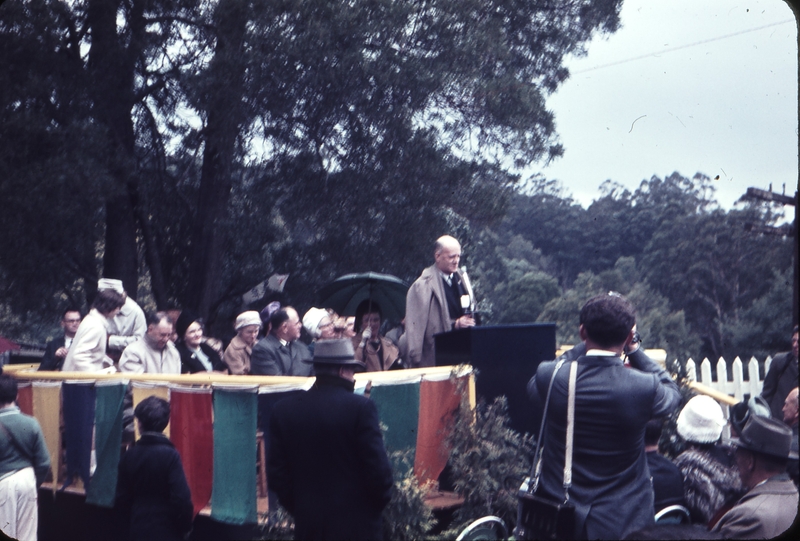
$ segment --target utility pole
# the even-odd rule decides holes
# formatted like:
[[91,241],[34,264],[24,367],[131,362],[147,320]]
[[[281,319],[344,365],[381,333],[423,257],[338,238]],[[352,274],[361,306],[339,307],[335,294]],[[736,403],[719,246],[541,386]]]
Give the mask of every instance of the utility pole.
[[795,190],[794,196],[790,196],[773,192],[770,184],[770,190],[764,190],[751,187],[747,189],[746,194],[742,196],[742,199],[751,199],[764,201],[793,206],[795,210],[795,215],[793,225],[786,224],[779,227],[766,226],[762,224],[746,224],[747,230],[759,233],[776,235],[794,237],[795,241],[793,244],[793,276],[792,324],[798,325],[798,284],[799,280],[798,267],[798,226],[797,212],[798,204],[798,192]]

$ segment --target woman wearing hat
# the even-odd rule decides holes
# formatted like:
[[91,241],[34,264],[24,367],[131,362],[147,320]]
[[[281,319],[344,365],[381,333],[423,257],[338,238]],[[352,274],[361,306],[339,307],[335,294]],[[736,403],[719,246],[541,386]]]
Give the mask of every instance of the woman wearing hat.
[[740,497],[743,491],[738,473],[725,449],[719,444],[722,430],[726,423],[721,407],[714,399],[705,395],[698,395],[689,400],[679,414],[677,421],[677,433],[687,442],[687,449],[676,458],[675,463],[684,476],[684,499],[692,518],[692,522],[708,524],[721,515],[720,511],[727,508]]
[[237,318],[235,324],[236,335],[225,350],[223,358],[229,369],[231,374],[240,375],[250,374],[250,358],[253,347],[256,343],[259,331],[262,326],[262,322],[259,312],[255,311],[247,311],[240,314]]
[[317,340],[329,340],[335,338],[334,324],[331,315],[327,310],[319,308],[313,307],[306,312],[303,318],[303,326],[312,338],[312,342],[308,346],[309,352],[313,355]]
[[372,300],[365,300],[357,306],[355,316],[355,329],[356,334],[352,339],[356,359],[365,363],[367,372],[383,371],[403,368],[398,348],[389,340],[379,334],[382,321],[382,314],[380,306]]
[[228,373],[228,368],[214,349],[204,341],[204,330],[202,320],[189,310],[183,310],[178,318],[176,325],[176,331],[178,338],[176,344],[181,360],[181,373],[214,372]]

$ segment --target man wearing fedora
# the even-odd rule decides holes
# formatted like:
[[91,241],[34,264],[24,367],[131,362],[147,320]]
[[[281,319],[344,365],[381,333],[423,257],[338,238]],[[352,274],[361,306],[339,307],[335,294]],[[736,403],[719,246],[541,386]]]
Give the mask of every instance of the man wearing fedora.
[[314,358],[303,362],[313,363],[317,381],[311,389],[284,399],[276,404],[271,415],[269,433],[268,475],[270,487],[277,495],[279,501],[295,519],[295,539],[382,539],[381,513],[391,498],[393,477],[379,425],[377,410],[372,400],[353,393],[355,371],[364,369],[365,365],[354,359],[354,351],[350,339],[335,339],[316,343]]
[[717,523],[711,531],[721,533],[726,538],[774,538],[786,532],[795,521],[798,511],[798,491],[786,472],[787,460],[798,456],[791,451],[791,430],[781,421],[753,414],[743,428],[739,438],[733,438],[729,442],[735,449],[735,459],[742,483],[749,490]]

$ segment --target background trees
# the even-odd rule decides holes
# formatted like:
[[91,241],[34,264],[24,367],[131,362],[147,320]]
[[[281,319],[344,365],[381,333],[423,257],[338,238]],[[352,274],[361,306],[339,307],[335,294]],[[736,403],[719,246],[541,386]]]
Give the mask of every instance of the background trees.
[[[719,209],[713,198],[713,182],[699,173],[690,179],[675,173],[663,179],[655,177],[643,182],[633,194],[606,182],[601,188],[601,195],[587,210],[573,204],[568,198],[555,196],[553,183],[536,185],[534,194],[517,196],[500,229],[505,236],[515,232],[541,251],[542,269],[552,268],[562,287],[563,295],[550,301],[539,314],[539,321],[559,321],[559,340],[566,344],[577,341],[577,312],[582,302],[592,295],[614,290],[629,296],[638,307],[641,333],[648,347],[664,347],[672,357],[728,358],[756,354],[763,356],[789,347],[791,328],[791,293],[792,239],[748,232],[746,223],[775,223],[780,217],[768,205],[748,204],[727,212]],[[518,243],[517,237],[506,237],[498,242]],[[553,217],[553,209],[561,207],[561,213]],[[563,222],[564,215],[570,215],[569,225]],[[541,216],[552,217],[552,221],[537,219]]]
[[[649,344],[668,340],[679,352],[702,346],[714,354],[747,341],[744,327],[765,312],[756,301],[781,294],[776,285],[788,267],[787,241],[756,237],[740,229],[743,220],[775,221],[767,210],[753,207],[727,213],[715,208],[709,179],[674,176],[646,181],[634,194],[606,182],[596,203],[584,210],[555,182],[536,178],[519,192],[518,166],[562,155],[546,99],[568,75],[561,62],[565,54],[579,52],[593,32],[614,32],[621,0],[523,2],[516,0],[357,0],[348,2],[220,0],[9,0],[0,7],[0,67],[8,76],[0,82],[0,196],[5,204],[0,219],[1,332],[22,339],[43,340],[65,304],[86,304],[100,275],[120,278],[145,307],[195,307],[220,334],[242,306],[240,295],[275,272],[291,274],[281,299],[304,308],[314,303],[317,288],[342,273],[375,270],[413,280],[430,261],[432,241],[446,230],[459,237],[487,320],[496,323],[569,316],[569,309],[599,287],[640,295],[651,320]],[[559,319],[563,339],[570,338],[568,321]],[[692,285],[673,292],[675,283]]]

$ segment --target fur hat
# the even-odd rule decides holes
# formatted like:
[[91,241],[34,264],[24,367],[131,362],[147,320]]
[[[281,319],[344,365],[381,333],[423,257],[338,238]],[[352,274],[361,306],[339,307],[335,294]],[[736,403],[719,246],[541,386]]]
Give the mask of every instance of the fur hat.
[[320,308],[312,307],[306,313],[303,317],[303,325],[307,332],[314,338],[319,338],[320,334],[319,325],[324,318],[330,316],[326,310]]
[[243,327],[253,325],[258,325],[260,329],[262,325],[262,321],[259,312],[253,310],[251,311],[247,311],[242,313],[237,316],[235,324],[235,330],[237,331]]
[[115,291],[121,294],[125,294],[123,283],[121,280],[115,279],[101,278],[98,282],[97,289],[99,290],[97,291],[110,289]]
[[751,415],[743,428],[739,438],[731,438],[725,443],[755,452],[782,458],[797,459],[798,453],[791,451],[792,435],[792,430],[781,421],[758,415]]
[[353,346],[350,339],[333,339],[329,340],[318,341],[315,346],[313,359],[304,359],[304,362],[317,364],[334,365],[352,365],[363,369],[367,366],[362,362],[355,359]]
[[698,443],[713,443],[719,439],[726,422],[720,405],[711,397],[704,395],[698,395],[689,400],[679,414],[677,421],[677,433],[687,441]]

